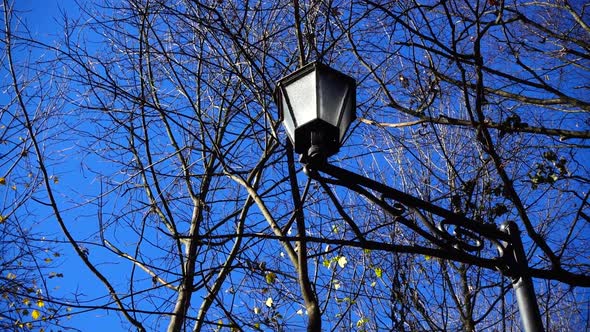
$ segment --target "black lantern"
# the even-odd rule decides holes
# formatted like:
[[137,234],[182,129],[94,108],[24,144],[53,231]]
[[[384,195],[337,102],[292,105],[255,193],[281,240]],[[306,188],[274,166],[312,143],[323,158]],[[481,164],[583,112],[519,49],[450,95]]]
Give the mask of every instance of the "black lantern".
[[313,160],[324,160],[328,157],[338,152],[350,123],[356,118],[355,112],[356,104],[356,83],[354,79],[319,62],[314,62],[303,67],[278,81],[276,91],[276,98],[286,131],[297,152],[302,155],[302,161],[307,163]]

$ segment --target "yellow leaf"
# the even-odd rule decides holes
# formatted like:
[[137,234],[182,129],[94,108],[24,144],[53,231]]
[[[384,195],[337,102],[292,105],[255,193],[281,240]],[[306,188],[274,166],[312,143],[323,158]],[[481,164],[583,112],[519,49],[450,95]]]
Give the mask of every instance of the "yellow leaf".
[[6,221],[7,217],[5,216],[0,215],[0,224],[4,223]]
[[270,297],[265,301],[265,305],[270,308],[271,307],[273,306],[274,302],[272,298]]
[[273,284],[275,281],[277,277],[275,273],[271,272],[268,272],[265,277],[268,284]]
[[58,184],[59,182],[59,178],[57,176],[53,176],[53,180],[54,184]]
[[345,266],[348,262],[345,256],[340,256],[342,257],[339,257],[337,262],[340,267],[342,268],[346,267]]
[[23,299],[23,304],[25,305],[29,305],[30,303],[30,299],[26,298]]
[[35,309],[31,313],[31,317],[35,320],[39,319],[40,315],[41,315],[39,311]]
[[8,280],[12,280],[16,279],[16,275],[13,273],[9,272],[6,276],[6,277]]
[[375,267],[377,268],[374,268],[375,275],[379,278],[383,277],[382,276],[383,271],[382,270],[380,267]]
[[6,183],[6,181],[4,177],[0,177],[0,185],[5,185]]
[[334,289],[337,290],[339,290],[340,289],[342,285],[341,285],[340,281],[336,280],[333,280]]
[[37,306],[40,308],[44,307],[45,305],[44,301],[40,299],[38,300],[37,301]]

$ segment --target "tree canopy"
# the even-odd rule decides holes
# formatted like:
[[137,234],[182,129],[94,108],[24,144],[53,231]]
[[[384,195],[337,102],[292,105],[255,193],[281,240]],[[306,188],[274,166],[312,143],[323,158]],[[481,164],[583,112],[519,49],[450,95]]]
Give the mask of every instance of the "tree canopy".
[[[492,243],[469,255],[429,241],[427,226],[439,221],[436,216],[377,196],[370,190],[342,186],[327,177],[313,179],[305,175],[282,126],[273,91],[277,80],[309,62],[320,61],[357,79],[357,115],[342,149],[330,162],[490,227],[514,220],[520,229],[546,330],[579,330],[590,327],[590,202],[590,6],[583,1],[449,0],[418,1],[260,0],[120,0],[80,2],[55,19],[61,28],[47,39],[30,30],[15,1],[3,0],[1,38],[0,217],[0,328],[7,330],[72,328],[69,318],[99,313],[115,313],[123,329],[183,331],[299,330],[306,329],[375,331],[380,330],[520,330],[520,323],[509,277],[496,269],[497,251]],[[78,273],[91,276],[70,285]],[[383,209],[399,208],[397,217]]]

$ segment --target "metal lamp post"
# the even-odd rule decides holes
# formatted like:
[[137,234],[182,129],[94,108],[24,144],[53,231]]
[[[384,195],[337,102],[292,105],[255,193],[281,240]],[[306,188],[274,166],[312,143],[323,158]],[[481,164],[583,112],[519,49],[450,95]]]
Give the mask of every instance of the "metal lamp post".
[[[356,83],[354,79],[323,64],[316,62],[307,65],[278,81],[276,91],[276,99],[286,132],[305,165],[304,169],[307,175],[318,181],[329,181],[353,190],[371,200],[389,214],[399,218],[407,208],[426,211],[441,218],[439,222],[423,222],[423,228],[417,227],[415,223],[410,223],[404,218],[400,218],[402,223],[406,220],[405,225],[448,253],[447,259],[466,262],[478,259],[478,255],[472,255],[484,249],[484,239],[496,245],[499,254],[492,264],[510,278],[515,291],[524,330],[529,332],[544,331],[525,252],[517,225],[513,222],[508,222],[499,228],[492,224],[481,223],[405,193],[373,180],[328,163],[326,158],[338,152],[347,130],[356,117]],[[369,190],[380,194],[381,198],[377,199]],[[391,199],[397,203],[390,205],[384,199]],[[329,175],[330,179],[324,178],[319,172]]]

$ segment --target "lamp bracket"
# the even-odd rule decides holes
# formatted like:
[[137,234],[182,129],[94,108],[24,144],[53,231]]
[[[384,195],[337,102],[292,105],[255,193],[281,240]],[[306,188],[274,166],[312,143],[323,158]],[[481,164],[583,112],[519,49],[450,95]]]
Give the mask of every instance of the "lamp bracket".
[[[308,163],[304,168],[304,172],[315,180],[345,187],[362,195],[380,207],[387,213],[405,226],[440,248],[473,257],[481,255],[486,248],[486,242],[491,244],[497,248],[496,260],[498,269],[505,275],[512,277],[520,275],[527,269],[526,259],[516,223],[512,222],[499,228],[493,224],[485,224],[405,193],[374,180],[330,164],[324,161],[320,162]],[[409,211],[416,213],[420,222],[407,220],[404,216]],[[322,176],[320,172],[331,176],[327,177]],[[434,216],[438,216],[438,221],[434,221]],[[375,191],[380,196],[374,196]]]

